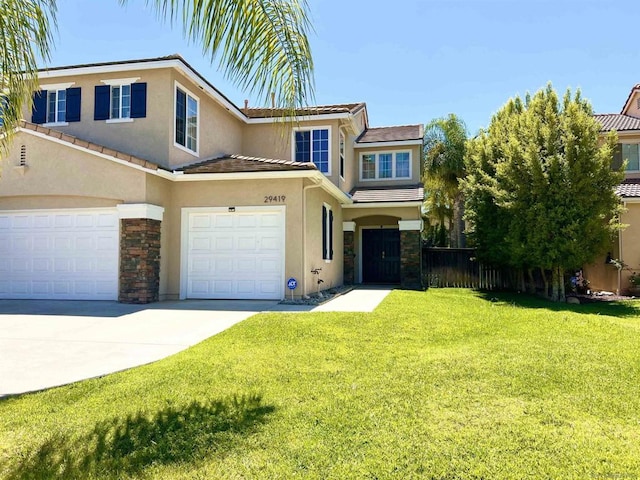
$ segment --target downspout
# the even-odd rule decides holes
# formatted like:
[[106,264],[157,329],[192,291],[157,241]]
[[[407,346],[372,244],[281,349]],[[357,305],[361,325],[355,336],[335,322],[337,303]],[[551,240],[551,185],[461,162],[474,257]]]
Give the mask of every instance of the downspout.
[[[622,239],[622,231],[619,227],[618,231],[619,251],[619,257],[620,266],[624,264],[623,260]],[[617,272],[617,289],[616,294],[620,296],[621,286],[621,274],[622,268],[619,268]],[[626,211],[627,206],[627,202],[623,202],[623,207]],[[618,219],[619,226],[621,222],[620,215]]]
[[303,288],[302,295],[303,297],[307,296],[306,285],[307,272],[306,237],[307,223],[306,206],[306,202],[307,190],[312,188],[316,188],[321,186],[321,181],[316,178],[311,178],[313,184],[303,187],[302,204],[302,217],[303,221],[302,238],[302,265],[303,269],[302,274],[302,284]]

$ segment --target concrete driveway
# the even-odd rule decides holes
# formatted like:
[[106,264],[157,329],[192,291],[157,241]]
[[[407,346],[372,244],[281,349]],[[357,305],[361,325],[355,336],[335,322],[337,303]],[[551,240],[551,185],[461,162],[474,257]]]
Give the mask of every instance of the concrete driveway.
[[275,309],[276,301],[193,301],[165,302],[143,306],[124,305],[115,302],[95,301],[34,301],[0,300],[0,396],[38,390],[99,376],[155,361],[178,352],[224,330],[258,312]]
[[259,312],[272,311],[294,312],[319,311],[371,312],[387,296],[391,288],[354,289],[318,307],[303,305],[282,305],[275,301],[192,300],[154,303],[149,305],[128,305],[105,301],[92,301],[0,300],[0,397],[49,388],[104,375],[155,361],[176,353],[204,340]]

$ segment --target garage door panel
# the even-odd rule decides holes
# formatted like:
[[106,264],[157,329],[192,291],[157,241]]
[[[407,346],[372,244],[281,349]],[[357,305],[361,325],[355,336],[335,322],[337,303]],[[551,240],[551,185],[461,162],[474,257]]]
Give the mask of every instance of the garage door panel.
[[[186,296],[192,298],[278,299],[283,297],[284,228],[284,211],[280,210],[270,211],[188,213],[187,251],[187,267]],[[204,248],[203,238],[210,239],[211,250]]]
[[103,210],[42,211],[7,213],[0,214],[0,271],[4,280],[0,288],[0,298],[67,299],[117,299],[118,283],[118,267],[119,229],[117,213],[113,209]]

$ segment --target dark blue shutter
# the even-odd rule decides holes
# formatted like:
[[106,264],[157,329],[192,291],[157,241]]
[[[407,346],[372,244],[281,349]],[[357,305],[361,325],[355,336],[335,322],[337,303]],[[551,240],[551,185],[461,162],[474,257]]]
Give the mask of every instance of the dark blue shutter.
[[95,87],[94,112],[94,120],[105,120],[109,119],[110,113],[110,93],[111,87],[108,85],[99,85]]
[[329,253],[328,258],[329,260],[333,259],[333,214],[332,210],[329,210]]
[[323,251],[322,253],[323,259],[327,259],[327,210],[325,206],[323,206],[322,209],[322,247]]
[[146,117],[147,93],[147,83],[132,83],[131,86],[131,107],[130,118],[142,118]]
[[32,117],[32,123],[38,124],[42,124],[46,123],[47,97],[47,90],[42,90],[40,91],[34,92],[33,98]]
[[66,122],[76,122],[80,121],[81,111],[81,90],[80,86],[75,88],[68,88],[66,91]]

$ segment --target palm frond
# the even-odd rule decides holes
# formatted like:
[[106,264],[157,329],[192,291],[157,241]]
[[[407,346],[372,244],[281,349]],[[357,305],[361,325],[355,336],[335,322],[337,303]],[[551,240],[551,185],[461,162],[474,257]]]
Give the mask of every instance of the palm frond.
[[23,106],[30,101],[32,92],[37,88],[38,83],[37,72],[39,60],[48,61],[53,43],[52,33],[56,25],[56,7],[55,0],[0,0],[0,34],[2,38],[0,45],[0,115],[0,156],[7,153],[13,133],[22,115]]
[[[272,92],[277,107],[282,108],[292,115],[295,108],[307,106],[313,95],[313,65],[307,33],[311,27],[308,14],[307,0],[147,0],[147,5],[151,6],[160,17],[173,22],[177,20],[181,22],[185,35],[192,41],[201,44],[204,54],[210,57],[213,64],[216,60],[225,77],[241,88],[257,96],[267,104],[271,102]],[[124,4],[128,0],[119,0]]]

